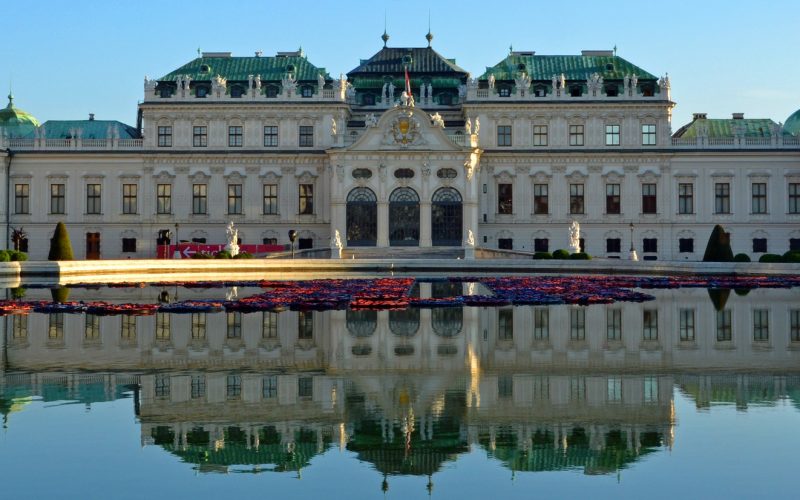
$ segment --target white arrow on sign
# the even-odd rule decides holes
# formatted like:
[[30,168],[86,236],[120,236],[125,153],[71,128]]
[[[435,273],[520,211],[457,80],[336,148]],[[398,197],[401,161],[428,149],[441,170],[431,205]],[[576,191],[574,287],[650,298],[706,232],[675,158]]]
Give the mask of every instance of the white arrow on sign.
[[182,251],[183,258],[191,258],[191,256],[195,253],[197,253],[191,247],[187,247]]

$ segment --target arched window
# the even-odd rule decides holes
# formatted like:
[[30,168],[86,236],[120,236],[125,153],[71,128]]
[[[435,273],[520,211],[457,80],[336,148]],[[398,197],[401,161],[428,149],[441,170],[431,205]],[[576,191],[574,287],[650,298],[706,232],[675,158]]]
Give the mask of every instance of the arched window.
[[391,194],[389,200],[389,238],[391,246],[419,246],[420,222],[419,196],[414,189],[407,187],[402,187],[394,190]]
[[210,91],[210,88],[206,85],[196,85],[195,88],[195,97],[198,98],[206,98]]
[[359,338],[363,338],[372,336],[376,329],[377,323],[377,311],[371,310],[361,310],[357,311],[349,310],[346,313],[346,326],[349,333],[353,336]]
[[[431,312],[431,322],[434,333],[438,336],[448,338],[457,336],[461,332],[463,324],[463,308],[459,307],[450,307],[446,308],[434,308]],[[431,287],[431,297],[436,298],[458,297],[463,294],[463,283],[441,282],[434,282]]]
[[432,242],[434,246],[461,246],[462,242],[462,198],[460,194],[455,188],[441,188],[433,194],[431,206],[431,216]]
[[[404,310],[389,310],[389,323],[390,331],[394,334],[401,337],[413,337],[418,331],[420,323],[420,308],[408,308]],[[409,295],[412,297],[419,297],[419,284],[415,283]]]
[[377,198],[373,191],[368,188],[360,187],[352,190],[348,195],[346,209],[346,234],[348,246],[375,246],[377,238]]

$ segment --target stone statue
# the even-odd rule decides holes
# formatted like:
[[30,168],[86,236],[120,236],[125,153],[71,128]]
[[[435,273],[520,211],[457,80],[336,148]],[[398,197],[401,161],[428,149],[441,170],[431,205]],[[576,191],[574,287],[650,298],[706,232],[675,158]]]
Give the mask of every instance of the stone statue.
[[592,95],[597,95],[597,92],[601,89],[603,82],[603,77],[596,72],[592,74],[587,78],[587,87],[589,91]]
[[248,84],[247,86],[248,90],[253,89],[254,87],[254,76],[253,74],[249,74],[248,77]]
[[636,93],[638,84],[638,77],[639,76],[634,73],[633,73],[630,80],[631,86],[634,93]]
[[395,98],[394,97],[396,88],[394,84],[390,81],[388,84],[388,102],[390,105],[394,103]]
[[287,95],[294,93],[296,89],[297,85],[296,81],[292,73],[286,73],[286,75],[282,78],[281,82],[283,90]]
[[232,300],[236,300],[238,297],[238,287],[234,286],[226,293],[226,300],[230,301]]
[[445,128],[443,117],[437,112],[432,115],[430,115],[431,117],[432,122],[435,127]]
[[468,135],[468,136],[472,134],[472,125],[471,120],[468,116],[465,121],[465,125],[464,126],[466,135]]
[[212,86],[212,93],[218,96],[225,93],[226,87],[226,80],[219,75],[216,75],[212,80],[211,84]]
[[566,79],[564,73],[560,74],[559,85],[561,89],[565,89],[566,87]]
[[552,92],[555,95],[557,93],[558,85],[558,78],[554,73],[551,78]]
[[149,92],[155,92],[156,87],[157,85],[157,81],[155,80],[149,80],[147,76],[146,75],[144,79],[144,83],[145,95]]
[[355,88],[353,86],[350,82],[345,82],[345,97],[348,102],[355,102],[356,92]]
[[321,94],[326,82],[325,78],[322,74],[318,74],[318,79],[317,77],[318,85],[318,92]]
[[494,75],[492,74],[490,74],[488,78],[488,85],[489,89],[494,89],[496,80]]
[[404,107],[414,107],[415,104],[413,94],[408,93],[404,90],[401,94],[400,99],[401,105]]
[[531,83],[531,78],[524,72],[520,72],[515,79],[516,88],[520,91],[520,95],[525,95]]
[[577,221],[573,221],[569,229],[569,247],[571,253],[580,253],[580,226]]
[[334,236],[333,245],[337,252],[336,254],[336,258],[341,259],[342,257],[343,244],[339,230],[337,229]]
[[472,230],[473,229],[468,229],[467,234],[467,245],[471,247],[474,247],[476,243],[475,242],[474,234]]
[[337,126],[335,118],[331,118],[331,136],[335,138],[337,135]]
[[464,99],[467,95],[467,85],[461,83],[458,87],[458,95],[460,99]]
[[477,135],[479,134],[480,128],[480,124],[479,117],[476,117],[474,123],[474,134]]
[[256,74],[254,78],[254,82],[255,88],[256,90],[260,90],[262,86],[262,82],[260,74]]
[[234,222],[230,221],[226,229],[226,232],[228,241],[225,247],[232,257],[238,255],[239,251],[238,238],[238,229],[234,227]]
[[366,115],[365,121],[365,125],[368,127],[373,127],[377,126],[378,120],[374,113],[370,113]]
[[389,102],[387,101],[388,89],[388,83],[384,83],[382,87],[381,93],[381,97],[384,101],[385,102]]
[[623,82],[623,91],[625,95],[630,95],[630,75],[626,74],[624,77]]

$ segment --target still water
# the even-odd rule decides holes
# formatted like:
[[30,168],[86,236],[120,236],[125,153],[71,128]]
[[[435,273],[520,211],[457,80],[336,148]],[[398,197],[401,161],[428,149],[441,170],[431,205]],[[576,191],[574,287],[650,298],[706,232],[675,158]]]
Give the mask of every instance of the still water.
[[[395,311],[357,311],[160,314],[138,317],[56,313],[1,317],[3,357],[0,373],[0,463],[2,498],[199,498],[241,495],[275,498],[397,498],[666,497],[797,498],[797,458],[800,454],[800,288],[718,294],[701,289],[649,290],[657,301],[587,306],[468,307]],[[151,301],[164,290],[147,289],[71,289],[70,300]],[[169,289],[182,298],[222,298],[232,290]],[[437,296],[437,284],[423,283],[413,290],[422,296]],[[26,299],[50,298],[50,290],[28,290]],[[259,290],[237,289],[240,297]]]

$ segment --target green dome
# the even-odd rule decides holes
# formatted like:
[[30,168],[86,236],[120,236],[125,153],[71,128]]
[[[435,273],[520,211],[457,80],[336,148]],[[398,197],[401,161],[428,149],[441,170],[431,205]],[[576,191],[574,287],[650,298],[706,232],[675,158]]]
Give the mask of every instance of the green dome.
[[800,109],[789,116],[786,121],[784,125],[784,131],[790,134],[795,135],[800,135]]
[[4,109],[0,109],[0,128],[7,137],[16,138],[32,136],[39,123],[37,119],[28,113],[13,106],[13,95],[8,94],[9,103]]

